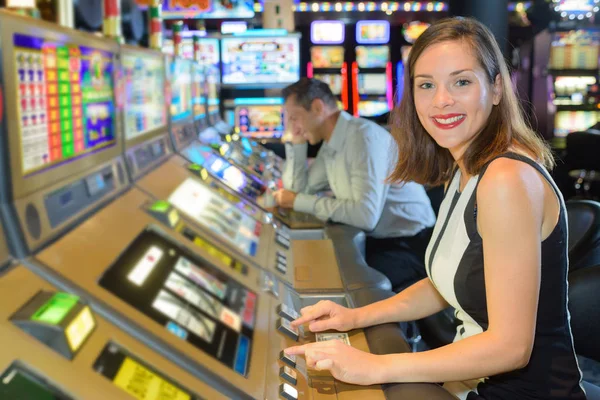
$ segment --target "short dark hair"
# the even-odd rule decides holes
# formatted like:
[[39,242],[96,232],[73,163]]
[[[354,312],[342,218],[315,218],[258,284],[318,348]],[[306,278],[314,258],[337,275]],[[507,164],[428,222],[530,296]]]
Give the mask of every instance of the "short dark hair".
[[330,88],[326,83],[317,79],[303,77],[298,81],[286,87],[281,91],[285,102],[290,96],[295,95],[295,101],[301,106],[309,111],[314,100],[319,99],[329,106],[337,108],[337,100]]

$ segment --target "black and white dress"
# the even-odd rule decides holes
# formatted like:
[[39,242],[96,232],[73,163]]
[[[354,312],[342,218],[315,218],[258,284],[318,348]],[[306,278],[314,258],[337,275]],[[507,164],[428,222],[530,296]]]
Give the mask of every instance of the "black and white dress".
[[[577,364],[569,322],[570,317],[567,308],[567,279],[568,267],[567,244],[567,219],[564,202],[560,192],[546,170],[529,158],[513,153],[508,153],[501,156],[527,163],[540,172],[551,185],[560,200],[560,218],[552,233],[541,244],[541,282],[533,351],[528,365],[522,369],[489,377],[477,387],[477,393],[470,393],[467,399],[507,400],[530,399],[586,399],[585,393],[581,388],[581,374]],[[439,292],[456,311],[456,316],[460,321],[455,341],[481,333],[488,328],[488,320],[484,272],[483,243],[476,226],[476,192],[479,180],[485,172],[487,165],[479,175],[471,178],[462,192],[459,192],[460,174],[458,169],[450,184],[440,208],[438,219],[425,258],[427,274]]]

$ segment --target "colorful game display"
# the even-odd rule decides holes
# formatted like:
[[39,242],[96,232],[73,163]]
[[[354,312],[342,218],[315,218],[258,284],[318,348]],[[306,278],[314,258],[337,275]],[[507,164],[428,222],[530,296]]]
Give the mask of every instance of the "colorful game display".
[[390,60],[390,53],[389,46],[356,46],[356,57],[359,68],[385,68],[387,64]]
[[124,109],[125,117],[125,138],[130,140],[152,131],[166,126],[167,122],[165,96],[165,73],[164,62],[160,55],[152,57],[147,55],[141,56],[128,53],[124,53],[122,57],[122,63],[125,80],[126,101]]
[[194,62],[193,69],[192,97],[194,120],[200,120],[206,118],[206,83],[204,74],[202,72],[202,67],[198,64]]
[[334,95],[339,96],[342,91],[342,76],[338,74],[314,74],[314,78],[322,81],[328,84]]
[[200,57],[198,61],[208,74],[216,74],[217,82],[220,78],[219,75],[220,63],[219,42],[217,38],[201,38],[199,43],[200,47],[199,51]]
[[172,121],[180,121],[192,117],[192,95],[191,91],[192,81],[192,63],[190,60],[175,58],[170,65],[171,98],[171,104],[170,108]]
[[281,105],[256,105],[252,106],[238,106],[235,111],[236,121],[235,126],[239,127],[241,137],[242,136],[259,139],[268,138],[278,138],[282,136],[284,131],[284,124],[283,109]]
[[313,68],[341,68],[343,64],[344,60],[344,51],[345,51],[343,46],[314,46],[310,48],[311,56],[311,60]]
[[356,27],[356,42],[360,44],[385,44],[389,42],[390,38],[390,25],[388,21],[374,20],[365,20],[363,21],[358,21]]
[[311,42],[314,44],[342,44],[345,39],[345,26],[342,21],[334,20],[328,21],[313,21],[311,24]]
[[597,69],[600,50],[600,30],[596,29],[588,29],[565,32],[555,32],[551,43],[550,60],[550,69]]
[[16,80],[18,86],[17,99],[22,156],[22,173],[26,175],[67,161],[108,146],[115,143],[113,71],[112,53],[87,47],[53,42],[46,42],[43,38],[21,34],[14,34]]
[[259,38],[249,37],[241,38],[235,37],[222,39],[221,55],[222,63],[222,83],[228,85],[261,84],[286,84],[296,82],[300,77],[299,37],[283,37]]

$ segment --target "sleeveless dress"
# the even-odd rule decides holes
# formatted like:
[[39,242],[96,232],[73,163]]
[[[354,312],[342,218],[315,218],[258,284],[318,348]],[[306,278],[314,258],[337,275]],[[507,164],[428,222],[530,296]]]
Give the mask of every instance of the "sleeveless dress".
[[[568,267],[567,244],[567,217],[564,201],[560,192],[546,170],[529,158],[513,153],[508,153],[500,156],[524,162],[536,169],[551,185],[560,201],[560,212],[559,221],[547,239],[541,243],[541,282],[533,349],[529,363],[525,368],[489,377],[477,386],[477,393],[470,392],[467,400],[574,399],[586,399],[585,393],[581,387],[581,373],[578,366],[569,322],[570,318],[567,307],[567,279]],[[455,310],[455,315],[460,320],[455,341],[483,332],[488,328],[488,321],[484,272],[482,239],[477,231],[476,222],[477,211],[476,194],[478,183],[488,166],[489,162],[478,175],[469,180],[463,191],[459,193],[460,171],[456,172],[446,192],[425,258],[427,274],[438,291]]]

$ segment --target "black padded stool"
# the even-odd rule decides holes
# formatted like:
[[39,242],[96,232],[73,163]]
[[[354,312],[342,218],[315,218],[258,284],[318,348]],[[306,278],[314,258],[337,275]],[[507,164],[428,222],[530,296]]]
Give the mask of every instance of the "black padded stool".
[[568,246],[570,267],[570,272],[589,266],[600,265],[600,203],[588,200],[571,200],[565,203],[568,216],[568,236],[569,241]]
[[600,149],[600,134],[586,131],[584,132],[573,132],[567,136],[566,154],[566,163],[570,171],[569,174],[575,181],[574,185],[577,198],[598,199],[600,191],[600,157],[598,156]]

